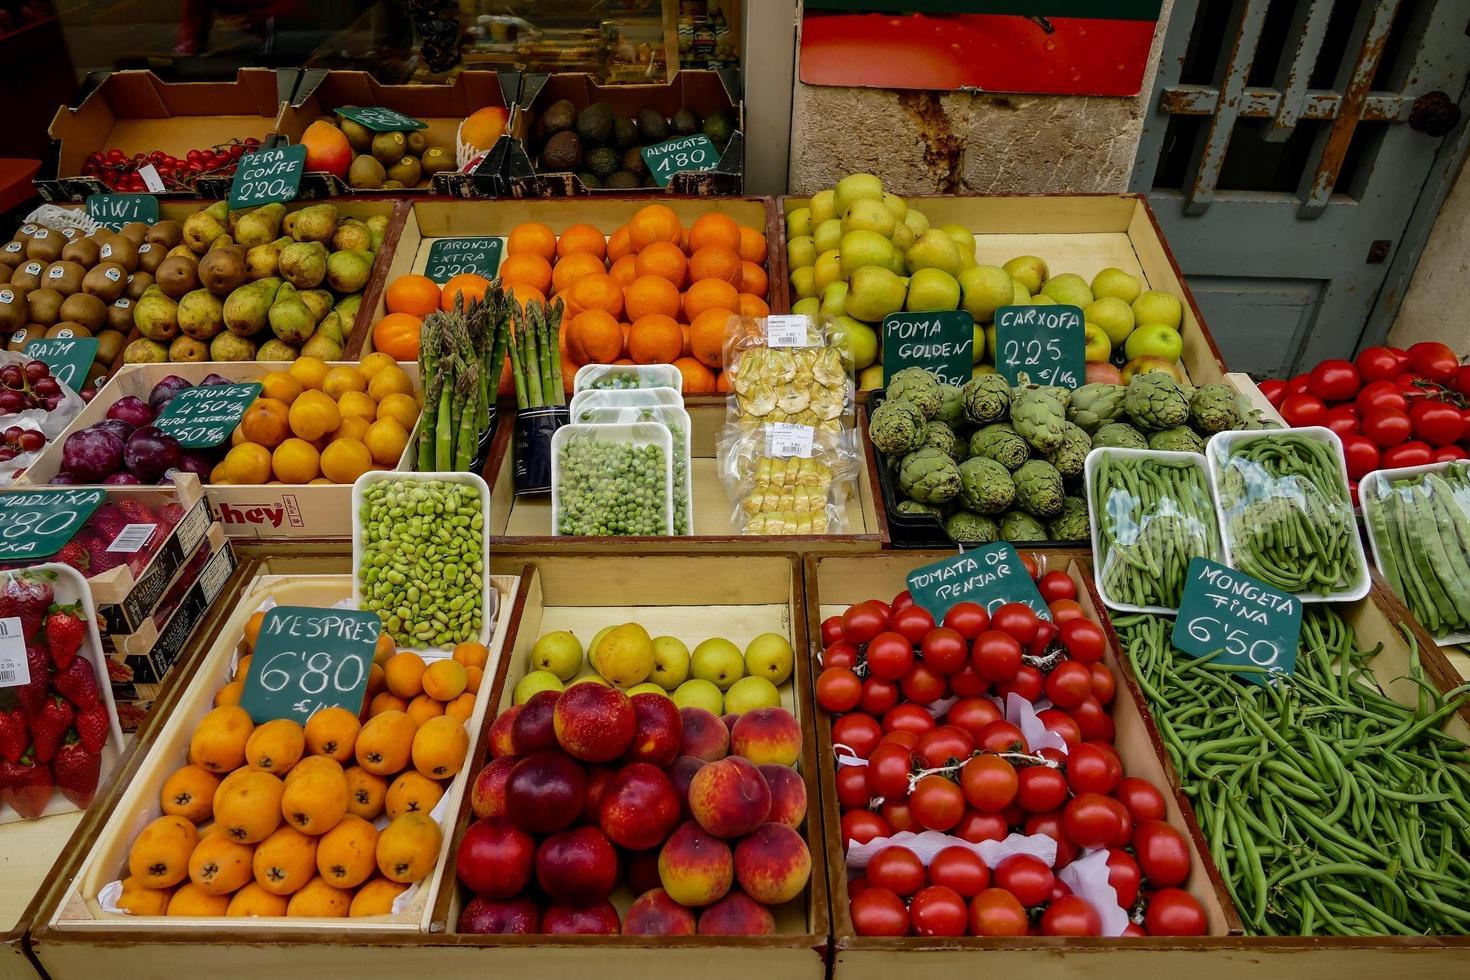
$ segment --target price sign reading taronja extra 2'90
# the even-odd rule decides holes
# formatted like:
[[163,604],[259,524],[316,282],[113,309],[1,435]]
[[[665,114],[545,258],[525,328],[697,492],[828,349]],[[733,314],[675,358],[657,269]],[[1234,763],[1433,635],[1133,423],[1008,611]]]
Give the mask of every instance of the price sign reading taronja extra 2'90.
[[240,703],[256,724],[285,717],[304,723],[319,709],[335,706],[345,707],[355,713],[361,710],[382,622],[376,613],[345,609],[286,606],[275,606],[263,618]]
[[1298,599],[1241,572],[1197,556],[1188,567],[1185,587],[1172,636],[1172,643],[1184,653],[1196,657],[1213,656],[1214,663],[1261,669],[1241,671],[1239,677],[1262,686],[1293,672],[1301,630],[1302,604]]

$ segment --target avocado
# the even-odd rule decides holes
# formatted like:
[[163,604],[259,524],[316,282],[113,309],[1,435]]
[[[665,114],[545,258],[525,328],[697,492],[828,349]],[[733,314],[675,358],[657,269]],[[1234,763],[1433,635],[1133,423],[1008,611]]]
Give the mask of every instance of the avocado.
[[614,115],[610,106],[605,103],[598,102],[590,105],[577,114],[575,127],[578,135],[585,144],[604,145],[612,138],[614,125]]
[[648,172],[646,164],[641,154],[641,148],[634,147],[629,149],[624,153],[621,163],[623,169],[640,178]]
[[692,109],[682,108],[675,113],[671,120],[671,128],[674,134],[682,136],[692,135],[700,131],[701,122],[699,117]]
[[577,174],[578,179],[587,189],[599,189],[604,186],[599,177],[595,174],[589,171],[582,171]]
[[657,182],[651,173],[643,179],[642,184],[643,187],[649,188],[658,187]]
[[581,141],[575,133],[568,131],[561,131],[551,137],[542,152],[541,160],[543,171],[561,171],[576,170],[581,167],[583,156]]
[[569,100],[562,99],[554,103],[545,110],[541,117],[542,131],[547,140],[558,133],[572,128],[576,118],[576,109]]
[[584,158],[584,167],[600,178],[606,178],[618,170],[621,164],[620,156],[616,150],[606,147],[598,147],[588,152]]
[[638,140],[638,131],[634,122],[630,118],[618,116],[614,121],[611,144],[615,149],[624,150],[635,144]]
[[610,189],[634,189],[640,187],[641,183],[639,177],[625,170],[620,170],[608,177],[604,186]]
[[667,123],[661,113],[650,107],[643,107],[635,119],[642,144],[648,145],[665,141],[669,138],[669,131]]
[[719,110],[707,116],[703,124],[703,132],[718,148],[723,149],[729,140],[734,128],[730,118],[724,113]]

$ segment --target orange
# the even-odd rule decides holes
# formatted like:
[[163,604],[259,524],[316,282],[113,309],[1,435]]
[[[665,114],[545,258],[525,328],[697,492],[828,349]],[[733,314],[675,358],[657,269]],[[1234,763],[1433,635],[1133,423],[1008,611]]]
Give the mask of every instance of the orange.
[[606,240],[600,230],[588,223],[570,225],[557,239],[557,256],[562,257],[575,253],[587,253],[601,260],[606,256]]
[[602,310],[615,316],[623,311],[624,303],[621,285],[611,276],[603,273],[581,277],[568,289],[568,298],[572,304],[584,310]]
[[740,245],[738,250],[742,260],[759,263],[763,263],[767,256],[767,242],[765,236],[755,229],[747,227],[740,227]]
[[285,402],[270,397],[259,397],[250,406],[243,415],[241,422],[241,430],[247,440],[272,449],[281,444],[289,435],[288,417],[289,407]]
[[575,281],[584,276],[606,272],[603,262],[596,256],[585,253],[574,253],[558,260],[553,269],[552,286],[554,292],[561,292],[569,288]]
[[630,285],[639,275],[637,268],[635,255],[628,254],[614,261],[608,272],[624,286]]
[[730,372],[726,371],[722,371],[717,375],[716,382],[716,393],[730,394],[733,390]]
[[716,383],[715,373],[694,357],[682,357],[674,361],[674,366],[678,368],[682,376],[682,389],[685,394],[701,394],[714,392]]
[[720,308],[713,308],[703,312],[693,320],[690,326],[691,352],[694,358],[706,367],[717,369],[721,367],[726,333],[732,315],[730,311]]
[[739,312],[739,294],[735,287],[727,282],[716,279],[694,282],[684,296],[684,312],[691,325],[701,313],[711,309],[722,309],[732,312]]
[[631,243],[634,249],[639,251],[656,242],[679,243],[683,230],[675,212],[664,204],[653,204],[641,208],[628,223]]
[[736,286],[742,294],[749,294],[763,297],[768,291],[768,277],[764,269],[759,264],[749,261],[742,261],[740,280]]
[[471,667],[484,668],[488,661],[488,650],[485,645],[476,641],[465,641],[455,646],[452,652],[452,659],[468,668]]
[[506,245],[506,255],[511,256],[526,253],[537,255],[549,262],[557,255],[556,245],[557,241],[556,236],[549,226],[539,222],[525,222],[515,226],[508,237]]
[[569,322],[569,327],[562,332],[567,338],[569,356],[579,364],[596,363],[607,363],[621,355],[624,339],[616,318],[603,310],[588,310],[579,314]]
[[667,242],[655,242],[638,253],[636,259],[636,269],[639,276],[659,276],[669,281],[676,287],[683,287],[688,270],[688,260],[678,246]]
[[564,349],[559,357],[563,382],[563,389],[568,398],[574,393],[574,384],[576,369],[580,366],[571,359],[569,354]]
[[608,239],[606,249],[609,261],[616,261],[621,258],[632,253],[632,245],[628,226],[624,225],[618,228]]
[[683,344],[683,333],[679,326],[671,317],[660,314],[651,314],[640,318],[632,324],[628,345],[628,352],[634,361],[641,364],[660,363],[671,363],[681,355]]
[[508,256],[502,261],[499,271],[499,275],[503,283],[523,283],[534,287],[543,293],[550,288],[552,276],[552,267],[549,261],[532,252]]
[[402,275],[393,280],[385,290],[385,305],[389,313],[405,313],[421,318],[438,309],[440,298],[440,287],[425,275]]
[[509,114],[505,108],[497,106],[486,106],[477,110],[464,119],[459,128],[459,139],[478,150],[489,150],[505,132]]
[[742,292],[739,297],[739,312],[741,316],[750,318],[765,317],[770,314],[770,307],[761,296]]
[[691,347],[691,337],[689,324],[680,324],[682,339],[681,356],[686,357],[690,356],[692,352]]
[[522,283],[507,283],[506,287],[515,300],[524,311],[528,303],[535,302],[542,304],[547,303],[545,294],[531,285]]
[[373,329],[372,339],[374,350],[386,353],[395,360],[408,361],[418,359],[422,322],[419,317],[406,313],[391,313],[379,320]]
[[711,245],[695,251],[689,260],[689,272],[691,280],[697,282],[709,279],[719,280],[737,286],[741,280],[741,259],[736,251],[725,246]]
[[642,275],[624,291],[624,296],[627,318],[633,322],[646,315],[659,314],[670,317],[678,316],[680,305],[680,294],[678,288],[668,279],[655,275]]
[[689,228],[689,245],[692,250],[698,250],[710,245],[719,245],[734,250],[738,250],[741,238],[741,230],[734,220],[725,214],[711,213],[700,216]]
[[446,311],[454,310],[456,297],[462,295],[467,305],[472,300],[483,300],[490,284],[485,277],[472,273],[465,273],[455,276],[446,282],[441,292],[440,309]]

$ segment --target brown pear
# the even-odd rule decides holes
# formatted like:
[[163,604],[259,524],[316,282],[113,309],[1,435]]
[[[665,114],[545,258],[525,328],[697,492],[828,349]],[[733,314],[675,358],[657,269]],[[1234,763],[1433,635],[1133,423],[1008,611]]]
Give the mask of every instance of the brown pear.
[[158,222],[150,228],[144,240],[169,250],[182,242],[182,226],[181,222],[165,219]]
[[198,287],[199,282],[196,262],[188,258],[175,257],[165,260],[154,273],[156,283],[165,294],[176,300]]
[[248,280],[248,271],[245,259],[246,250],[236,244],[217,249],[212,249],[198,262],[198,283],[218,297],[224,297]]

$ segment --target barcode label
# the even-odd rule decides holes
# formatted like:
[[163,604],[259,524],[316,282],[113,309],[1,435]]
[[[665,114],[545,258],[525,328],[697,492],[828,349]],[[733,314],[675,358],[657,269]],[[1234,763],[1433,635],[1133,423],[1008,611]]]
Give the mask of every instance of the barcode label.
[[815,427],[789,423],[775,423],[765,426],[766,456],[785,458],[797,457],[802,458],[811,458]]
[[810,321],[805,315],[774,315],[766,317],[766,339],[768,347],[805,347],[812,346],[812,339],[810,335]]
[[143,548],[156,530],[158,525],[153,523],[144,524],[128,524],[119,532],[107,548],[107,552],[135,553]]
[[0,687],[10,687],[26,685],[30,682],[29,668],[22,625],[19,617],[7,617],[0,620]]
[[225,547],[209,561],[201,573],[202,592],[206,602],[212,601],[228,579],[234,568],[233,558],[227,541]]

